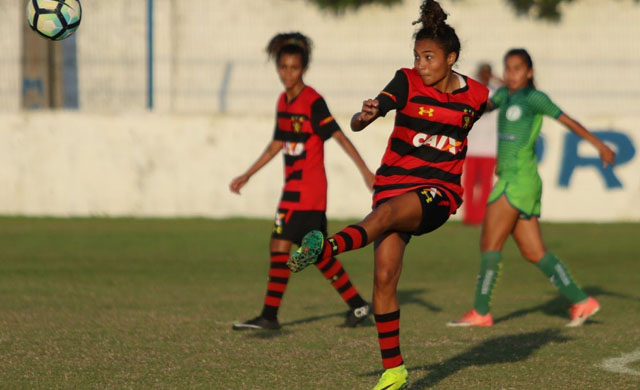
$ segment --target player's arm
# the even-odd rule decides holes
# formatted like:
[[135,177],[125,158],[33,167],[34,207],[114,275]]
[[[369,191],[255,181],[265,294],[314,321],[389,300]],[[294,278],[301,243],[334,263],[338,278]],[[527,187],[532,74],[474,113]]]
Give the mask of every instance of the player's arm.
[[373,190],[374,180],[375,182],[375,176],[369,169],[359,153],[353,144],[345,135],[342,131],[335,131],[332,136],[333,139],[335,139],[345,152],[353,161],[356,165],[364,179],[365,183],[370,190]]
[[229,187],[232,193],[240,194],[240,189],[248,182],[250,178],[270,161],[282,150],[283,145],[283,141],[277,140],[272,140],[260,156],[249,168],[246,172],[232,180]]
[[583,139],[591,143],[598,151],[604,167],[610,164],[613,165],[615,162],[615,154],[611,149],[592,133],[574,119],[563,113],[557,118],[557,119],[577,135]]
[[508,89],[505,87],[500,87],[487,101],[485,111],[487,113],[499,108],[503,103],[505,101],[508,94]]
[[354,114],[351,120],[350,126],[353,131],[357,132],[362,130],[377,119],[380,115],[379,110],[379,101],[376,99],[369,99],[364,101],[361,111]]
[[393,78],[375,99],[369,99],[364,101],[360,112],[354,114],[350,123],[352,131],[361,131],[381,116],[385,116],[387,112],[394,109],[398,110],[404,108],[408,99],[409,89],[409,84],[407,76],[402,70],[398,70]]

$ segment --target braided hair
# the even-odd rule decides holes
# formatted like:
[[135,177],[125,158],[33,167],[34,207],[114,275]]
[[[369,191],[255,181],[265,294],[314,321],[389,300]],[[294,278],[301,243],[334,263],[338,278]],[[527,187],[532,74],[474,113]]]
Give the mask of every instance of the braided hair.
[[451,53],[456,53],[456,61],[458,59],[461,47],[460,41],[453,27],[446,23],[447,15],[437,1],[433,0],[424,0],[420,8],[421,14],[419,19],[412,23],[417,24],[421,23],[422,27],[414,34],[415,41],[426,40],[432,40],[438,43],[447,55]]
[[309,63],[312,49],[312,41],[306,36],[298,32],[293,32],[291,33],[282,33],[278,34],[271,39],[266,47],[266,51],[269,58],[275,60],[276,64],[278,64],[282,55],[285,54],[299,54],[301,57],[303,68],[307,68]]

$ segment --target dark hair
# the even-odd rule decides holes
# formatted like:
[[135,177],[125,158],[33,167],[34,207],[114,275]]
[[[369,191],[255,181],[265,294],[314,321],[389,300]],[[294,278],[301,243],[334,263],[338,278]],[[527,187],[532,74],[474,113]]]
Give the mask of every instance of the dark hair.
[[446,56],[451,53],[456,53],[456,62],[459,56],[461,45],[454,28],[447,24],[446,20],[448,16],[437,1],[433,0],[424,0],[420,8],[421,14],[419,20],[413,22],[413,24],[422,23],[422,28],[414,34],[415,41],[428,39],[437,42],[445,52]]
[[[529,69],[533,69],[533,62],[531,57],[527,50],[523,48],[513,48],[506,53],[504,57],[504,62],[506,63],[507,58],[514,56],[519,56],[526,64]],[[528,86],[535,89],[536,88],[534,78],[533,76],[528,82]]]
[[276,64],[278,64],[282,54],[299,54],[302,60],[302,64],[305,69],[308,66],[310,59],[312,47],[312,40],[299,32],[293,32],[291,33],[284,33],[278,34],[271,39],[266,48],[266,52],[270,58],[275,60]]

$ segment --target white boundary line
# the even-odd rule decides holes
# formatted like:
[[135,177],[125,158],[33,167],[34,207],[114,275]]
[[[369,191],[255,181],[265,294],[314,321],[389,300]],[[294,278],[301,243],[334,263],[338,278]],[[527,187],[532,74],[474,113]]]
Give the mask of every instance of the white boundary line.
[[598,366],[603,369],[611,372],[631,375],[640,377],[640,370],[634,369],[627,367],[628,364],[638,361],[640,361],[640,349],[633,352],[625,354],[617,358],[609,358],[602,361]]

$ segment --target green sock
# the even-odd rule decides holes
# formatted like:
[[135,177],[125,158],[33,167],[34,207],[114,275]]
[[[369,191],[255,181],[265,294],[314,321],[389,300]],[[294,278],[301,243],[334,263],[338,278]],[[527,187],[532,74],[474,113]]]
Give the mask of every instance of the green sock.
[[500,251],[489,251],[481,254],[481,265],[477,283],[474,301],[474,308],[479,314],[484,315],[490,311],[490,302],[493,289],[502,270],[501,253]]
[[573,303],[578,303],[587,299],[588,297],[575,283],[565,265],[556,257],[552,253],[548,252],[545,255],[536,265],[550,280],[563,296]]

